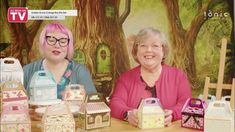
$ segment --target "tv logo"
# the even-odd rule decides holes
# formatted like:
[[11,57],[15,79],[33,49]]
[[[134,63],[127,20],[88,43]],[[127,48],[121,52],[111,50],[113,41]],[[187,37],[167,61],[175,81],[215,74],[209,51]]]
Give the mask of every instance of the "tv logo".
[[28,9],[25,7],[12,7],[8,8],[8,22],[13,23],[24,23],[28,21]]

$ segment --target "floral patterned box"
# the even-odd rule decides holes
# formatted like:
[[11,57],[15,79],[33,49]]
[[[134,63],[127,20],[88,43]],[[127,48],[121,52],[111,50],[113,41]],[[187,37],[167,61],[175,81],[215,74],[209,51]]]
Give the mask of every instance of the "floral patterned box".
[[5,105],[1,114],[1,132],[31,132],[31,123],[30,118],[28,113],[28,109],[25,105],[21,104],[16,104],[13,103]]
[[194,129],[201,130],[203,131],[204,127],[204,113],[206,108],[206,104],[205,101],[202,100],[197,98],[189,98],[186,102],[182,110],[182,115],[181,126],[186,128],[190,128]]
[[230,103],[227,101],[215,101],[210,103],[209,104],[209,105],[207,109],[206,108],[205,117],[205,125],[204,132],[234,132],[234,110],[233,112],[230,106]]
[[78,116],[78,118],[76,118],[76,122],[79,128],[84,129],[92,129],[104,127],[110,126],[110,118],[111,120],[110,111],[111,111],[109,107],[105,104],[102,94],[96,93],[94,93],[87,96],[85,102],[81,107]]
[[22,132],[30,132],[31,130],[31,126],[29,114],[28,105],[28,98],[24,90],[23,86],[20,82],[14,81],[5,81],[5,82],[1,84],[1,91],[2,89],[1,98],[1,118],[0,122],[1,126],[1,131],[4,132],[13,132],[17,131]]
[[142,99],[140,105],[138,109],[138,117],[139,121],[138,123],[138,127],[142,129],[160,128],[163,128],[164,126],[164,112],[160,104],[159,99],[155,98],[145,98],[147,99]]
[[4,110],[5,105],[11,104],[12,103],[17,104],[21,104],[26,105],[24,106],[28,108],[28,98],[26,94],[23,86],[20,82],[14,81],[7,81],[1,84],[1,112],[3,108]]
[[43,124],[42,131],[45,132],[75,132],[75,122],[73,116],[68,107],[68,104],[66,102],[62,102],[62,103],[49,106],[49,108],[48,106],[44,115],[43,114],[42,123]]
[[21,65],[18,59],[12,58],[13,57],[10,57],[6,58],[0,59],[0,84],[1,82],[10,81],[16,81],[16,80],[22,83],[23,85],[23,70]]

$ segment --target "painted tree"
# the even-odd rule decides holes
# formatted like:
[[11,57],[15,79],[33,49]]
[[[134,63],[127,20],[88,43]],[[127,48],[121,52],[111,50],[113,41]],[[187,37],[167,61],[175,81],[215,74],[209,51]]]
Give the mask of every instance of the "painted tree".
[[180,68],[186,72],[188,76],[192,83],[192,85],[195,80],[196,76],[195,53],[195,49],[194,49],[197,36],[202,26],[208,19],[206,18],[205,17],[204,13],[208,13],[209,9],[210,10],[214,12],[219,11],[224,11],[226,10],[221,8],[219,9],[215,7],[219,5],[219,4],[223,4],[227,2],[226,1],[220,0],[205,0],[207,1],[198,0],[196,4],[197,4],[198,9],[197,13],[193,19],[192,20],[188,28],[185,28],[183,24],[182,23],[179,12],[179,5],[178,0],[162,0],[166,8],[169,22],[169,27],[171,35],[172,54],[173,54],[171,62],[172,64],[173,65]]
[[[8,49],[6,56],[12,56],[19,59],[22,64],[26,64],[28,59],[28,54],[32,47],[34,39],[42,22],[41,20],[37,20],[35,21],[31,21],[31,23],[30,25],[25,23],[9,23],[10,30],[11,36],[11,45]],[[27,7],[27,0],[15,1],[13,1],[3,0],[1,11],[5,13],[3,16],[5,17],[5,20],[7,20],[7,10],[10,6],[17,7]],[[57,0],[51,0],[49,3],[48,0],[43,0],[39,6],[42,8],[40,9],[49,9],[55,4]],[[26,59],[23,58],[26,57]]]
[[[128,56],[127,48],[125,44],[125,37],[123,32],[122,25],[125,20],[130,12],[130,8],[131,0],[126,0],[125,11],[119,16],[119,8],[120,0],[74,0],[74,6],[78,11],[78,15],[74,21],[74,32],[76,40],[76,49],[82,52],[85,58],[85,63],[91,72],[93,77],[95,80],[96,87],[98,91],[104,93],[107,97],[111,92],[114,81],[119,75],[130,68],[130,64]],[[106,66],[107,70],[101,71],[99,70],[99,66],[101,62],[99,60],[105,59],[110,56],[110,64],[107,64]],[[99,52],[99,47],[104,49]],[[101,59],[97,58],[97,56],[101,56]],[[106,89],[102,89],[103,86]]]

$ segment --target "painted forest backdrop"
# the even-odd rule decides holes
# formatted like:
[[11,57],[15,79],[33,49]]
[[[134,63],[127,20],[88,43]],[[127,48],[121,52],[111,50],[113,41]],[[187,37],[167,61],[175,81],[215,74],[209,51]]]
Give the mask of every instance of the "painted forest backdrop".
[[113,90],[115,81],[120,74],[136,65],[130,53],[133,42],[133,35],[137,33],[142,28],[151,26],[157,28],[166,33],[171,48],[171,52],[166,63],[179,68],[186,72],[190,80],[194,93],[194,97],[203,91],[205,77],[208,76],[215,82],[217,81],[219,62],[219,55],[221,40],[223,37],[227,39],[229,43],[227,51],[225,79],[225,83],[230,83],[235,76],[235,58],[234,27],[234,4],[233,0],[1,0],[0,33],[0,57],[12,56],[18,58],[23,66],[41,57],[38,51],[39,36],[40,32],[44,26],[53,21],[42,21],[36,20],[25,23],[14,24],[7,22],[7,11],[8,7],[28,7],[29,10],[41,10],[45,9],[50,10],[69,10],[73,9],[78,11],[77,17],[68,17],[64,20],[60,21],[66,25],[72,30],[75,40],[75,52],[74,59],[80,63],[85,64],[91,72],[97,90],[106,96],[110,96]]

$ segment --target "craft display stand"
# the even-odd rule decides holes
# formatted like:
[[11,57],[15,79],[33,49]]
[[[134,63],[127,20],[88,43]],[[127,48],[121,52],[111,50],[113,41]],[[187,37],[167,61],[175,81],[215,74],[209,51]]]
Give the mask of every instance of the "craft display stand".
[[209,88],[214,89],[216,89],[216,100],[221,100],[222,94],[222,90],[231,90],[231,94],[230,103],[231,108],[234,109],[234,100],[235,78],[233,78],[232,84],[224,84],[223,82],[224,74],[225,62],[226,54],[227,44],[227,40],[224,38],[223,37],[220,53],[220,61],[219,70],[218,79],[217,83],[210,83],[210,78],[208,77],[207,76],[205,80],[204,93],[204,100],[207,100],[208,96],[208,94]]

